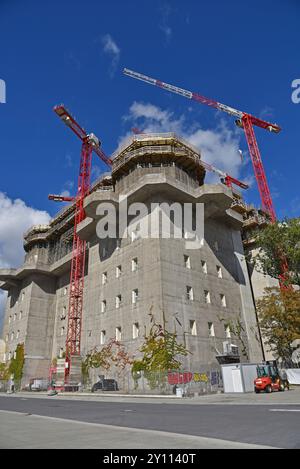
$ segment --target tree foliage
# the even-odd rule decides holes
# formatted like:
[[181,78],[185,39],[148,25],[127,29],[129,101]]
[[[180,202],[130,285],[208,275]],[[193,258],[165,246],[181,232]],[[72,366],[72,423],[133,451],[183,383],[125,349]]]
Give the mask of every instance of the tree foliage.
[[259,252],[252,261],[260,271],[273,277],[278,279],[282,271],[282,259],[286,259],[289,270],[289,282],[296,285],[300,285],[300,218],[295,218],[291,219],[287,219],[282,222],[277,222],[269,225],[259,232],[256,239],[257,244],[260,248]]
[[[241,346],[241,352],[243,356],[244,356],[246,360],[249,360],[248,346],[247,343],[248,342],[247,338],[247,334],[240,315],[231,318],[227,318],[219,317],[219,320],[224,323],[225,326],[229,326],[230,331],[233,335],[239,339]],[[253,331],[256,338],[258,340],[256,331]]]
[[96,347],[87,354],[82,366],[83,374],[87,374],[90,368],[100,368],[107,371],[113,366],[121,370],[125,369],[127,365],[131,365],[133,362],[133,357],[126,351],[125,346],[118,341],[114,339],[110,339],[109,342],[100,349]]
[[143,355],[142,358],[133,362],[132,370],[132,374],[135,379],[142,370],[152,389],[153,388],[157,387],[161,382],[165,373],[172,370],[180,369],[182,365],[179,359],[180,356],[185,356],[190,353],[183,344],[178,343],[176,332],[170,332],[163,326],[156,322],[152,313],[150,313],[151,323],[149,334],[144,336],[144,341],[140,349]]
[[23,368],[25,359],[24,344],[18,344],[16,350],[14,359],[13,357],[9,365],[9,373],[14,375],[14,380],[17,382],[21,382],[22,377],[23,373]]
[[0,380],[5,380],[5,381],[9,379],[9,368],[6,363],[0,363]]
[[296,290],[281,290],[275,287],[265,289],[265,296],[257,301],[257,309],[261,328],[263,335],[270,350],[274,352],[277,357],[288,363],[291,363],[291,356],[293,351],[291,344],[294,340],[300,338],[300,291]]

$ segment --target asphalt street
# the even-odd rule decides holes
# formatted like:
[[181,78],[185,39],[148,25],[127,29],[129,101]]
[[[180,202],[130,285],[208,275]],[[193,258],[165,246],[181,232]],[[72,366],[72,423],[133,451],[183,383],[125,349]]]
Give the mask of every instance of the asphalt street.
[[[282,405],[274,402],[274,405],[237,405],[223,404],[189,405],[169,402],[145,403],[137,399],[136,402],[113,402],[79,401],[65,399],[61,400],[57,397],[34,398],[14,396],[0,396],[0,410],[4,411],[17,412],[29,417],[40,416],[56,418],[83,424],[102,425],[134,430],[139,429],[161,432],[169,435],[176,434],[250,444],[269,446],[277,448],[300,448],[300,404]],[[2,420],[4,426],[7,421],[9,414],[5,412],[0,412],[0,428]],[[0,447],[4,447],[1,438],[3,431],[0,435]],[[20,425],[17,421],[14,425]]]

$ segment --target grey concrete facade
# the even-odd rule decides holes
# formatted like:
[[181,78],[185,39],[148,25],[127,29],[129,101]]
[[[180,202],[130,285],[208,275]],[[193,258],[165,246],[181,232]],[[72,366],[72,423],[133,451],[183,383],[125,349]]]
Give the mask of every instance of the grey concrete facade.
[[[113,338],[118,338],[130,352],[137,355],[145,333],[150,329],[150,310],[160,324],[164,321],[169,330],[176,330],[179,339],[191,352],[183,364],[183,369],[196,371],[200,364],[214,365],[218,362],[215,356],[224,354],[224,343],[238,345],[241,361],[260,361],[262,357],[257,331],[255,311],[241,234],[243,218],[233,207],[234,195],[231,190],[222,184],[204,184],[205,171],[201,164],[201,155],[175,134],[133,136],[115,155],[111,177],[97,183],[85,201],[86,218],[78,228],[78,235],[88,242],[82,327],[82,355]],[[66,340],[72,231],[74,207],[65,209],[46,226],[33,228],[25,236],[25,263],[20,269],[0,270],[0,287],[8,291],[3,338],[6,343],[6,361],[14,353],[17,343],[25,343],[24,384],[31,378],[47,377],[51,361],[64,353]],[[96,233],[97,224],[103,215],[97,215],[98,204],[110,202],[118,214],[120,210],[120,197],[126,197],[128,205],[142,201],[150,211],[142,219],[151,217],[151,204],[196,203],[204,204],[204,237],[201,249],[187,249],[186,238],[166,239],[162,237],[143,238],[137,235],[121,238],[99,240]],[[238,322],[243,326],[240,338],[228,326]]]

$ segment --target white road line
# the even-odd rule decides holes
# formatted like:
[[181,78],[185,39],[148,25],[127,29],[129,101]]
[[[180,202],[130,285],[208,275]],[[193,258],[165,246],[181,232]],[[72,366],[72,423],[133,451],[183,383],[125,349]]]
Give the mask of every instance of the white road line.
[[270,412],[300,412],[300,409],[269,409]]

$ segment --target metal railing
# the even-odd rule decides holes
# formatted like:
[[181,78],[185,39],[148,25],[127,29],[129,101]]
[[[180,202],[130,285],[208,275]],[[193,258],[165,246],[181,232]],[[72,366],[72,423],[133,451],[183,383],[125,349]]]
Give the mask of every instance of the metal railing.
[[135,142],[151,141],[168,140],[168,139],[177,140],[185,146],[190,150],[195,153],[200,157],[200,153],[199,149],[186,140],[181,137],[179,137],[176,133],[172,132],[166,133],[151,133],[139,134],[127,137],[115,151],[111,156],[112,161],[113,160],[119,157],[124,150],[128,147]]
[[173,145],[158,145],[156,146],[146,146],[133,150],[129,151],[119,158],[113,164],[113,171],[115,171],[125,164],[130,160],[135,158],[138,156],[143,156],[147,154],[172,154],[176,156],[188,156],[194,160],[195,164],[201,166],[201,160],[199,155],[185,149],[177,147]]

